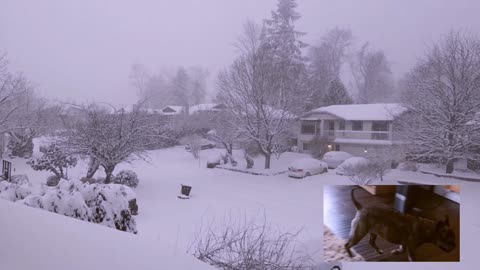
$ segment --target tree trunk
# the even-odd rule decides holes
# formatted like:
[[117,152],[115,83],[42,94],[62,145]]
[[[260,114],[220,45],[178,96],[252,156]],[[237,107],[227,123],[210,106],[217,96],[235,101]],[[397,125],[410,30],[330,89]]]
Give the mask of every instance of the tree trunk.
[[446,168],[446,173],[449,174],[453,173],[454,167],[454,160],[451,159],[447,161]]
[[99,165],[95,158],[91,157],[88,166],[88,168],[86,177],[89,178],[93,178],[94,175],[98,169],[100,164]]
[[111,183],[112,179],[112,177],[115,166],[104,166],[105,172],[106,173],[105,184],[107,184]]
[[267,153],[266,155],[265,153],[265,169],[270,169],[271,153]]

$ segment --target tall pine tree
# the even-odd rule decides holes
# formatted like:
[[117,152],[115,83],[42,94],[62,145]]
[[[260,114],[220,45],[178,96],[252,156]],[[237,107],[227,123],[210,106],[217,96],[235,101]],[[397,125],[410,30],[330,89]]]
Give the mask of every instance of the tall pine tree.
[[[305,34],[295,29],[295,21],[299,19],[300,15],[295,10],[297,4],[295,0],[278,0],[277,7],[272,13],[270,19],[265,20],[261,41],[262,45],[260,49],[267,51],[270,56],[267,58],[269,62],[271,74],[276,77],[276,83],[275,87],[280,95],[286,91],[295,91],[302,95],[306,88],[302,84],[302,80],[305,76],[305,64],[301,49],[307,45],[298,39]],[[271,104],[274,106],[277,104]]]

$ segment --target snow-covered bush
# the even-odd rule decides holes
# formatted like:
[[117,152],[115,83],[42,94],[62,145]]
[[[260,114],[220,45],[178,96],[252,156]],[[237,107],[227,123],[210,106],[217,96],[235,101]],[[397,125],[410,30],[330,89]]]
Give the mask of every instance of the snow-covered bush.
[[15,202],[15,201],[24,199],[32,193],[30,184],[18,184],[12,183],[5,181],[0,181],[0,198]]
[[45,187],[38,189],[36,193],[32,194],[31,186],[14,184],[4,181],[0,181],[0,198],[5,199],[30,206],[82,220],[101,224],[124,231],[133,233],[137,233],[135,220],[132,216],[131,211],[138,211],[138,206],[136,206],[135,194],[133,190],[127,186],[114,184],[93,184],[83,183],[77,180],[68,181],[61,179],[56,187]]
[[414,172],[418,170],[418,168],[415,162],[411,161],[406,161],[399,164],[398,169],[402,171],[414,171]]
[[28,184],[30,183],[29,179],[27,175],[21,174],[23,175],[12,175],[10,181],[12,183],[20,185]]
[[46,181],[47,186],[54,187],[52,186],[57,186],[61,178],[56,175],[52,175],[48,177]]
[[344,161],[337,169],[337,174],[345,175],[348,176],[351,181],[358,185],[368,185],[372,183],[379,178],[383,177],[383,173],[381,176],[379,173],[379,165],[364,158],[360,157],[353,157]]
[[117,184],[125,185],[134,188],[138,186],[139,180],[137,175],[134,171],[130,170],[122,170],[115,176],[114,177],[112,183]]
[[27,162],[34,170],[39,171],[44,171],[42,170],[50,171],[60,178],[64,178],[64,169],[76,166],[77,160],[75,157],[66,155],[64,150],[54,143],[53,143],[47,146],[40,146],[40,152],[44,154],[39,158],[31,159]]

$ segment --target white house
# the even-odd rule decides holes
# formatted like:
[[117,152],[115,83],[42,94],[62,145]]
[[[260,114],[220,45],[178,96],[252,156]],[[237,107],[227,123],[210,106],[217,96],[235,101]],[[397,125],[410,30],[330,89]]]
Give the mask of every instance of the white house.
[[351,105],[335,105],[314,109],[303,115],[300,119],[300,130],[297,141],[299,150],[303,152],[307,152],[311,149],[313,140],[318,137],[325,141],[329,150],[344,151],[356,156],[368,156],[379,150],[388,148],[402,143],[395,140],[392,134],[392,121],[407,109],[399,104],[353,104]]

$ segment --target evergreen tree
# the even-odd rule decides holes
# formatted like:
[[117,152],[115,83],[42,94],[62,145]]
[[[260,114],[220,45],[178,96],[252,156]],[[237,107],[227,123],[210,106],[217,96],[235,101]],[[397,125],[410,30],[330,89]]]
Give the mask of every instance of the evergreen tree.
[[265,50],[270,57],[267,57],[263,60],[268,62],[270,75],[276,77],[274,86],[281,96],[284,92],[292,91],[297,92],[306,90],[302,84],[302,80],[305,76],[305,64],[301,49],[307,45],[298,39],[305,34],[296,30],[294,22],[300,18],[300,14],[295,11],[297,4],[295,0],[278,0],[277,9],[272,12],[270,19],[265,20],[264,28],[261,39],[262,44],[260,50]]
[[339,78],[335,78],[337,79],[332,80],[326,92],[322,99],[322,106],[336,105],[341,104],[352,104],[353,102],[352,97],[350,96],[341,80]]

